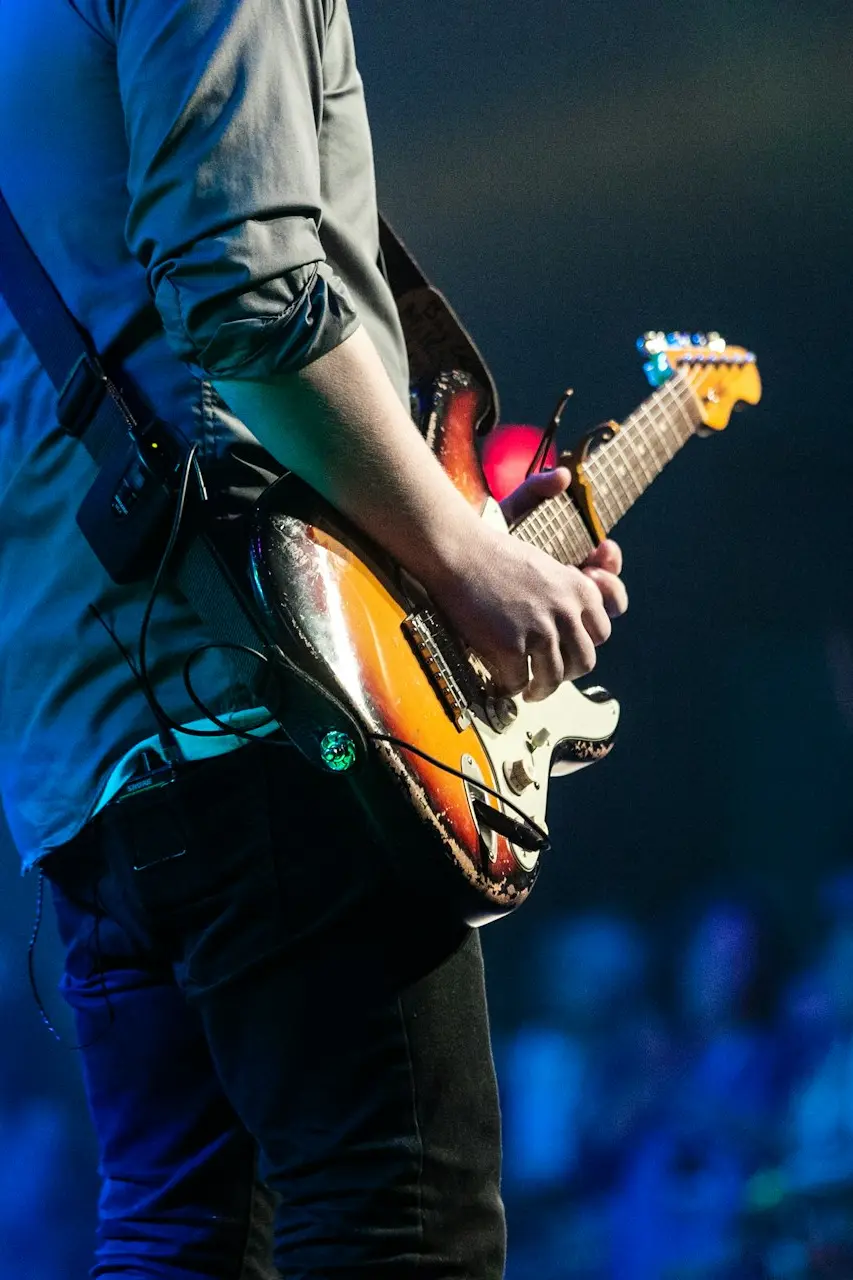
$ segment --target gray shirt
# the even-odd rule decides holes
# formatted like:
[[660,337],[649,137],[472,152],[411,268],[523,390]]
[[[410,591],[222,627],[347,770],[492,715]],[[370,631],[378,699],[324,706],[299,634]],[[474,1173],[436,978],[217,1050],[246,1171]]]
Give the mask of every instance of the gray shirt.
[[[408,400],[405,349],[394,302],[378,264],[378,228],[370,137],[345,0],[3,0],[0,4],[0,185],[16,218],[69,306],[107,358],[118,355],[148,405],[199,442],[207,475],[221,478],[235,510],[270,474],[272,461],[216,394],[210,380],[265,377],[294,370],[334,348],[362,322],[373,338],[404,403]],[[91,814],[115,761],[157,727],[129,667],[89,606],[94,605],[132,653],[149,590],[112,584],[75,524],[75,512],[95,473],[92,461],[56,424],[53,389],[0,300],[0,792],[25,867],[72,837]],[[179,592],[168,587],[155,611],[148,649],[159,700],[181,723],[197,719],[179,676],[185,655],[208,638]],[[204,700],[220,713],[236,707],[236,695],[226,657],[211,652],[199,662],[195,682]]]

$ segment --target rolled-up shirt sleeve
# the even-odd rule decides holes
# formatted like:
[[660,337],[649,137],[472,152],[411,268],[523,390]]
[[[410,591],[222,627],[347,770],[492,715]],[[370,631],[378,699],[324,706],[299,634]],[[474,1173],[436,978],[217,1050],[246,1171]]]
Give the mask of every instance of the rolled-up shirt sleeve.
[[320,239],[322,184],[318,140],[323,108],[323,48],[331,0],[116,0],[115,13],[118,72],[129,147],[127,239],[132,252],[144,266],[168,339],[179,356],[211,379],[265,378],[299,369],[339,345],[358,327],[358,317],[346,288],[326,263]]

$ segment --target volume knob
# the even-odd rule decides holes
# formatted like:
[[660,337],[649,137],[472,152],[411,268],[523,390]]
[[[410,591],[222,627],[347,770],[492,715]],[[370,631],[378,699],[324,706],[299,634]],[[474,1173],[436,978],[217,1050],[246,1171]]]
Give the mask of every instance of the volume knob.
[[496,698],[490,697],[486,700],[485,709],[486,717],[493,730],[498,733],[503,732],[511,726],[518,716],[518,707],[512,698],[504,696]]
[[534,783],[535,779],[529,763],[523,759],[518,759],[512,762],[505,762],[503,768],[505,778],[512,791],[517,795],[521,794],[525,789]]

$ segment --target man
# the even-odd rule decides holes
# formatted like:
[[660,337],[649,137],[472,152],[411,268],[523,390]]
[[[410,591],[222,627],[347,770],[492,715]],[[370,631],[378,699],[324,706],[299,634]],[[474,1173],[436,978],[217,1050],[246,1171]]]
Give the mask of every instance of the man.
[[[149,587],[116,588],[75,526],[74,512],[94,473],[85,451],[56,428],[52,390],[5,309],[0,312],[0,532],[3,805],[26,867],[41,864],[53,884],[68,955],[63,989],[75,1010],[103,1177],[95,1276],[273,1277],[268,1235],[275,1201],[275,1264],[288,1276],[500,1277],[503,1263],[498,1116],[477,937],[435,909],[416,922],[404,915],[398,884],[336,791],[282,745],[217,741],[217,758],[185,734],[175,783],[122,800],[127,774],[149,767],[159,748],[156,725],[130,666]],[[199,441],[205,477],[224,513],[237,515],[278,463],[293,469],[361,526],[417,578],[506,689],[538,699],[590,667],[625,601],[618,549],[605,543],[584,572],[563,567],[535,549],[484,528],[437,464],[409,417],[405,349],[391,294],[380,270],[370,141],[345,0],[5,0],[0,9],[0,187],[35,251],[105,359],[120,362],[148,404]],[[186,654],[208,637],[176,589],[167,587],[152,619],[148,658],[160,703],[183,725],[195,720],[179,676]],[[210,652],[195,681],[207,706],[247,723],[226,658]],[[563,472],[538,480],[533,496],[557,492],[567,480]]]

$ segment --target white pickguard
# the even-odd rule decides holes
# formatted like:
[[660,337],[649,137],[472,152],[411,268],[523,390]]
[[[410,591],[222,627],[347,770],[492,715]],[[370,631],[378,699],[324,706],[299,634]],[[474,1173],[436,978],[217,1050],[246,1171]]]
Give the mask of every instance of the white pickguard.
[[[549,779],[552,773],[552,755],[562,742],[580,743],[577,758],[558,762],[553,769],[554,774],[571,773],[599,759],[603,750],[614,735],[619,717],[619,704],[598,686],[582,689],[566,681],[545,701],[527,702],[521,696],[513,699],[517,714],[513,722],[500,733],[478,716],[473,723],[491,762],[498,789],[510,801],[521,808],[537,825],[546,830],[546,813]],[[532,780],[519,794],[509,785],[505,769],[522,760],[526,773]],[[507,527],[498,503],[489,501],[482,516],[491,523]],[[539,854],[512,845],[514,852],[523,867],[533,869]],[[488,835],[484,832],[484,842],[489,845]],[[513,809],[507,808],[508,815],[513,817]]]

